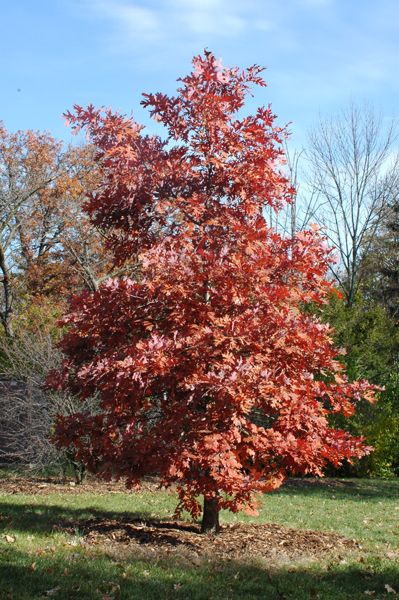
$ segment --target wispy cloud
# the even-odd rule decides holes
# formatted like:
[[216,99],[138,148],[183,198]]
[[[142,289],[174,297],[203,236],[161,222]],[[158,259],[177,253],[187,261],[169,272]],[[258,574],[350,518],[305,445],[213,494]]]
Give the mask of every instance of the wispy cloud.
[[234,14],[227,14],[225,13],[219,16],[210,11],[202,10],[194,10],[192,11],[184,11],[181,15],[181,21],[187,28],[191,32],[195,34],[207,34],[211,35],[216,34],[223,36],[232,37],[246,30],[248,24],[245,20]]
[[168,4],[174,14],[176,21],[180,21],[185,28],[190,32],[196,34],[207,34],[211,35],[216,34],[229,37],[235,36],[246,30],[250,23],[249,14],[243,14],[240,10],[240,5],[233,1],[229,2],[226,0],[170,0]]
[[238,0],[166,0],[152,4],[147,2],[145,6],[136,1],[122,0],[80,0],[87,6],[95,17],[105,19],[114,30],[114,35],[124,36],[126,41],[136,40],[151,41],[172,38],[177,36],[182,39],[192,36],[216,36],[224,38],[233,38],[248,33],[253,29],[270,30],[273,26],[269,19],[261,18],[251,8],[251,0],[246,4]]
[[335,0],[298,0],[299,5],[304,7],[307,8],[319,8],[326,7],[333,4]]
[[163,24],[159,14],[154,10],[144,6],[130,2],[122,2],[118,0],[85,0],[86,5],[90,8],[92,13],[95,17],[104,19],[113,26],[115,34],[130,39],[134,39],[144,41],[152,41],[162,36]]
[[267,74],[271,92],[277,96],[288,120],[292,118],[298,122],[297,114],[307,115],[325,106],[327,111],[337,103],[344,103],[347,98],[370,95],[381,96],[385,85],[396,91],[397,82],[393,75],[398,69],[397,37],[394,28],[399,14],[397,0],[381,0],[382,6],[376,7],[372,0],[365,0],[364,10],[358,14],[355,5],[344,0],[240,0],[75,0],[79,5],[88,8],[93,21],[103,20],[103,27],[98,27],[98,39],[103,42],[103,55],[112,61],[117,53],[119,63],[135,72],[156,72],[160,82],[165,73],[180,74],[192,55],[207,47],[216,52],[228,64],[248,65],[256,61],[270,68]]
[[[176,78],[189,71],[191,57],[209,47],[227,65],[247,66],[256,63],[267,66],[268,90],[257,90],[253,106],[270,101],[282,122],[293,121],[293,132],[305,130],[318,112],[328,114],[349,100],[369,99],[388,114],[397,113],[399,104],[399,51],[399,0],[363,0],[358,2],[346,0],[60,0],[55,11],[53,0],[25,2],[4,2],[2,40],[5,51],[1,54],[5,89],[11,90],[4,98],[2,115],[17,129],[23,127],[58,127],[59,114],[73,102],[106,104],[127,112],[138,103],[140,92],[158,90],[173,93]],[[39,32],[33,45],[29,42],[32,26]],[[21,86],[24,94],[18,94],[19,111],[13,91]],[[17,46],[14,39],[16,29],[21,32]],[[27,16],[21,20],[21,3]],[[56,116],[53,125],[49,119],[51,114]],[[70,43],[72,30],[75,43]]]

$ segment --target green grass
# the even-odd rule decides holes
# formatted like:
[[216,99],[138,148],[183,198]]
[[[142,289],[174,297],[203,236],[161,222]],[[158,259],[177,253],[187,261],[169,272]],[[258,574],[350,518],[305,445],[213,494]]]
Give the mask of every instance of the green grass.
[[[397,558],[399,530],[399,481],[367,480],[347,480],[343,482],[331,480],[330,485],[301,482],[290,482],[280,490],[263,498],[259,518],[223,513],[222,521],[270,522],[297,528],[335,532],[360,542],[363,549],[344,556],[326,557],[315,562],[304,561],[269,564],[249,561],[203,561],[196,565],[177,558],[150,558],[127,553],[120,556],[108,552],[105,546],[82,546],[79,527],[70,535],[52,528],[62,520],[82,521],[90,517],[147,517],[168,518],[176,505],[176,497],[171,493],[145,491],[135,494],[118,493],[66,495],[59,494],[43,495],[3,494],[0,498],[0,599],[32,600],[50,597],[60,600],[74,599],[109,600],[188,598],[196,600],[261,599],[292,600],[319,599],[326,600],[399,598],[399,594],[388,593],[385,584],[399,592],[399,562]],[[7,542],[5,535],[15,537],[15,541]],[[367,596],[366,591],[375,593]]]

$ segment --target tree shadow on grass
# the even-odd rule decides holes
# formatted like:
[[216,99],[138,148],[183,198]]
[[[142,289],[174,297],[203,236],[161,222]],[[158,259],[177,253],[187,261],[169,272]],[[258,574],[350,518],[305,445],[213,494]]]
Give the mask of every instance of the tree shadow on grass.
[[317,479],[315,478],[305,478],[301,479],[288,479],[282,487],[274,493],[287,496],[300,495],[304,496],[345,500],[349,499],[354,500],[368,500],[380,501],[392,499],[395,500],[399,499],[399,479],[393,480],[382,480],[348,479],[326,478]]
[[144,511],[137,512],[113,512],[90,507],[75,509],[62,506],[54,506],[31,504],[18,505],[2,502],[0,506],[0,532],[10,530],[34,534],[52,534],[56,532],[72,535],[98,536],[98,540],[104,542],[107,538],[127,543],[131,540],[141,545],[176,546],[183,544],[187,547],[196,547],[190,541],[184,538],[180,540],[177,534],[181,532],[199,533],[200,529],[198,525],[191,523],[179,522],[164,518],[154,518],[152,514]]
[[80,524],[84,524],[91,520],[99,520],[104,521],[117,519],[121,523],[136,521],[146,522],[151,520],[152,513],[146,511],[134,512],[128,512],[108,511],[92,507],[72,508],[59,505],[33,504],[25,503],[21,505],[10,503],[0,502],[0,531],[11,528],[16,531],[34,533],[50,533],[59,528],[65,528],[69,527],[79,529]]
[[183,598],[193,600],[263,599],[272,600],[358,600],[366,596],[365,591],[370,592],[370,597],[381,599],[394,597],[386,588],[386,583],[393,589],[399,589],[399,571],[393,565],[380,568],[378,573],[374,573],[365,566],[335,566],[326,571],[320,571],[313,567],[272,567],[245,564],[236,561],[222,562],[205,562],[195,566],[188,564],[182,565],[172,559],[154,562],[148,559],[136,558],[117,562],[104,555],[89,556],[84,554],[40,557],[33,560],[31,555],[21,552],[14,548],[8,548],[0,556],[0,596],[2,600],[34,600],[50,596],[62,600],[77,598],[92,600],[106,597],[121,600],[163,600]]

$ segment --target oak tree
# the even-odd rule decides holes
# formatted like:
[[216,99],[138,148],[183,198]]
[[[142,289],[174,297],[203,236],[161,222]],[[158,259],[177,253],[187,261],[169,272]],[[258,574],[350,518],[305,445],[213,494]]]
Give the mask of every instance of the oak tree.
[[329,426],[330,413],[352,414],[357,400],[374,396],[368,382],[348,383],[328,327],[306,310],[308,303],[324,303],[332,288],[326,276],[331,253],[316,228],[284,238],[267,225],[265,209],[280,210],[294,194],[282,172],[284,128],[277,127],[271,107],[259,108],[254,115],[243,114],[245,100],[253,85],[265,86],[258,65],[245,70],[223,67],[210,51],[193,59],[193,72],[181,80],[176,96],[145,94],[142,104],[167,128],[167,139],[146,135],[136,122],[110,110],[77,107],[67,115],[74,127],[85,128],[101,162],[102,187],[89,198],[86,208],[93,223],[106,231],[117,265],[136,259],[140,266],[138,276],[109,278],[96,291],[75,296],[63,324],[69,327],[61,345],[65,354],[64,368],[51,376],[51,384],[68,390],[83,400],[96,395],[100,404],[95,413],[81,412],[58,419],[56,437],[60,445],[74,445],[79,459],[103,478],[124,477],[131,487],[147,474],[157,474],[165,487],[176,483],[180,501],[177,510],[187,509],[194,518],[202,514],[198,497],[204,495],[203,531],[218,531],[220,509],[255,509],[255,494],[278,488],[288,473],[321,475],[327,463],[337,464],[367,452],[362,440]]

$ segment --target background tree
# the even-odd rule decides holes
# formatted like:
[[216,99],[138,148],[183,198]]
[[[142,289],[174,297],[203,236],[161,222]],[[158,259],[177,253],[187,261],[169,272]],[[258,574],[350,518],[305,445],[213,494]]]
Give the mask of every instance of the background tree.
[[113,264],[101,231],[93,226],[82,209],[85,199],[96,186],[97,177],[92,148],[88,145],[66,148],[49,134],[31,131],[10,133],[1,125],[0,130],[0,271],[0,316],[5,336],[0,334],[0,462],[40,468],[66,464],[64,451],[60,452],[51,444],[50,437],[55,414],[76,411],[73,398],[69,395],[44,392],[43,385],[49,370],[60,364],[60,352],[54,345],[58,334],[55,322],[65,310],[68,297],[74,292],[85,288],[95,289],[100,281],[112,272]]
[[94,228],[82,210],[83,201],[96,184],[96,172],[94,168],[92,147],[86,146],[64,148],[62,144],[48,134],[33,131],[10,133],[1,125],[0,130],[0,263],[2,292],[0,318],[6,334],[10,337],[14,335],[13,316],[22,311],[27,302],[51,296],[55,302],[64,302],[72,290],[87,286],[94,289],[98,281],[112,269],[100,231]]
[[392,476],[398,472],[399,460],[399,433],[397,416],[399,391],[399,380],[397,376],[399,360],[399,330],[395,321],[389,314],[384,306],[378,304],[367,289],[364,294],[358,292],[354,302],[350,305],[334,295],[321,313],[322,319],[334,328],[334,339],[337,346],[344,347],[347,352],[339,359],[344,363],[350,379],[366,378],[373,383],[385,387],[379,396],[379,402],[375,404],[360,402],[355,415],[343,422],[341,417],[334,417],[335,424],[343,427],[353,434],[363,434],[375,450],[360,461],[343,469],[332,471],[335,475],[379,476]]
[[370,240],[368,253],[363,256],[362,265],[362,271],[365,282],[365,293],[376,302],[385,307],[391,316],[397,321],[399,316],[399,190],[391,203],[385,207],[378,229]]
[[40,311],[36,310],[34,323],[24,323],[24,329],[16,328],[13,339],[0,338],[0,464],[10,465],[40,472],[50,469],[65,473],[67,467],[73,467],[76,483],[80,483],[84,472],[81,463],[74,460],[74,447],[58,450],[51,441],[56,414],[73,414],[78,408],[82,408],[70,394],[45,391],[45,382],[50,370],[60,367],[62,358],[60,350],[55,346],[53,316],[45,320],[43,306]]
[[[118,265],[139,256],[140,279],[121,277],[106,281],[94,292],[75,296],[65,323],[69,330],[61,344],[66,356],[63,370],[54,375],[51,383],[85,400],[98,394],[101,408],[94,414],[80,412],[58,418],[57,437],[59,445],[75,445],[79,459],[103,477],[126,477],[128,486],[139,482],[143,475],[157,472],[163,485],[178,484],[179,510],[186,509],[195,517],[202,511],[197,496],[204,495],[202,531],[218,531],[220,507],[234,511],[254,506],[254,493],[268,491],[280,485],[287,473],[321,473],[325,465],[364,454],[362,440],[329,426],[329,413],[353,414],[355,401],[373,396],[368,382],[348,383],[331,340],[331,329],[302,308],[310,303],[324,303],[331,287],[325,278],[330,257],[324,241],[314,230],[283,238],[268,227],[264,215],[269,206],[277,210],[292,199],[292,190],[279,168],[284,130],[276,126],[271,109],[259,108],[254,116],[240,117],[238,113],[252,84],[264,85],[257,65],[246,70],[223,68],[211,53],[193,58],[194,71],[182,80],[177,96],[145,95],[143,103],[168,130],[167,141],[144,135],[136,123],[110,111],[76,108],[76,115],[67,115],[75,126],[86,128],[101,164],[102,184],[86,207],[94,223],[107,231]],[[255,424],[254,413],[263,415],[262,425]]]
[[[328,303],[319,314],[325,322],[330,323],[334,329],[334,338],[337,346],[345,348],[346,352],[341,358],[345,363],[348,376],[353,380],[360,378],[365,378],[380,386],[384,385],[395,368],[399,351],[399,331],[395,322],[389,315],[383,306],[379,305],[365,294],[359,292],[353,304],[348,306],[344,300],[333,294]],[[381,402],[376,405],[367,406],[368,410],[378,409]]]
[[[353,303],[362,278],[362,258],[368,254],[373,237],[377,230],[387,205],[396,197],[399,187],[399,162],[396,150],[397,134],[395,123],[386,124],[382,117],[366,106],[361,108],[353,105],[339,115],[320,122],[310,135],[308,148],[306,152],[309,164],[309,184],[311,192],[313,217],[323,228],[329,240],[337,250],[339,261],[332,271],[344,294],[348,304]],[[318,198],[317,204],[313,202],[316,194]]]
[[293,236],[299,231],[307,230],[316,220],[314,216],[318,202],[319,196],[315,189],[310,186],[306,185],[304,179],[305,175],[306,157],[305,150],[291,149],[286,140],[285,147],[285,169],[293,191],[292,201],[276,213],[271,207],[267,216],[268,223],[284,235],[289,235]]

